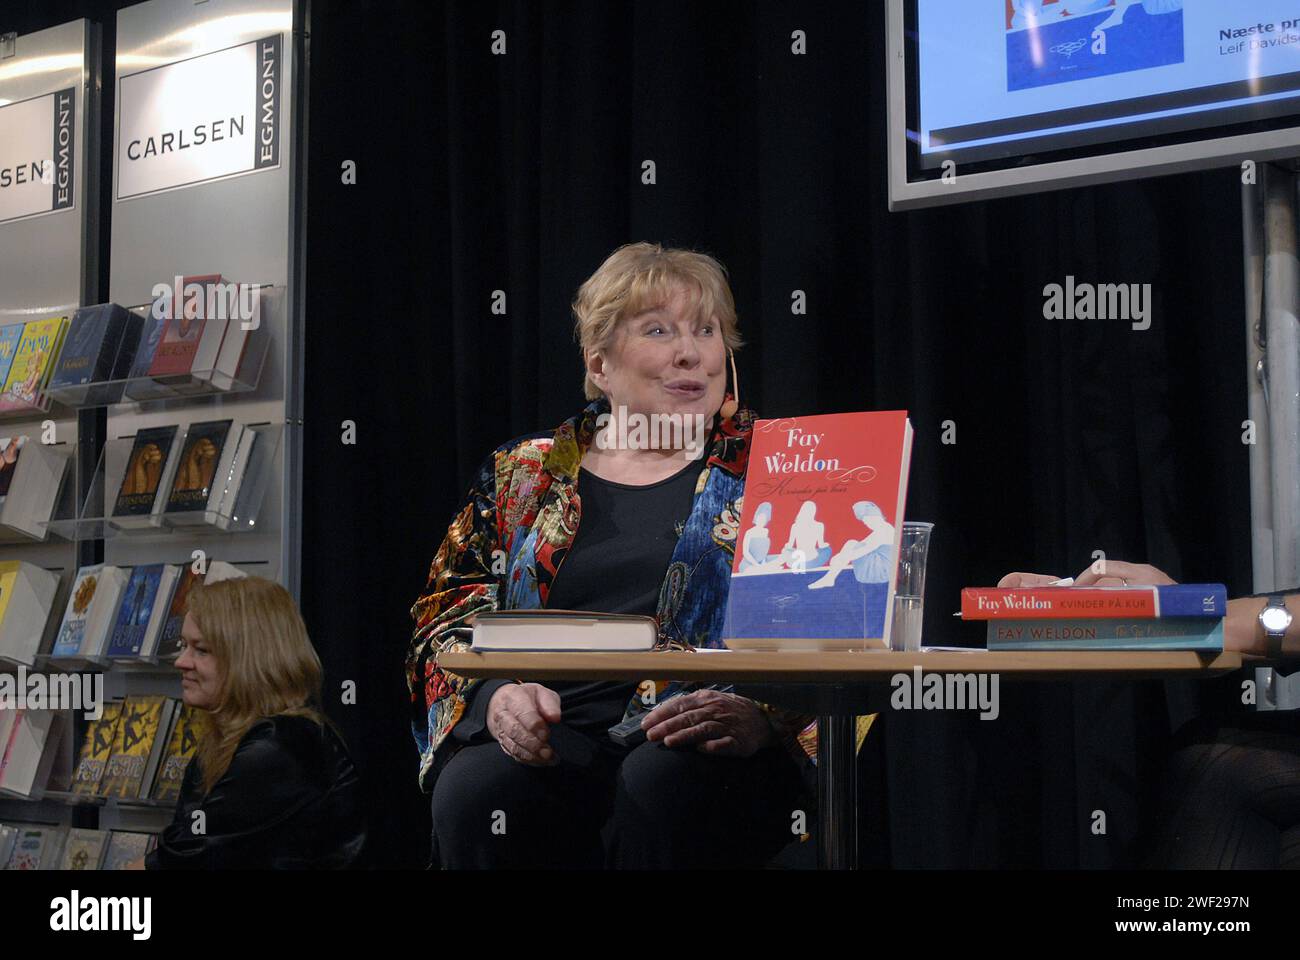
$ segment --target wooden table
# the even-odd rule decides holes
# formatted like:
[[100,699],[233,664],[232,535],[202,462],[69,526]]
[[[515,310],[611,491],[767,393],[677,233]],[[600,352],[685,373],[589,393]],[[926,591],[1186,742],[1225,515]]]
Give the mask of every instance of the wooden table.
[[775,685],[806,698],[810,690],[818,705],[818,862],[825,869],[855,869],[857,808],[855,706],[862,701],[863,689],[887,686],[897,674],[913,674],[917,666],[926,674],[997,674],[1008,679],[1041,680],[1119,680],[1149,678],[1210,677],[1240,669],[1243,657],[1235,652],[1204,654],[1187,651],[1087,652],[957,650],[949,648],[919,651],[794,652],[674,651],[626,653],[542,652],[444,653],[438,663],[450,673],[477,678],[632,680],[650,679]]

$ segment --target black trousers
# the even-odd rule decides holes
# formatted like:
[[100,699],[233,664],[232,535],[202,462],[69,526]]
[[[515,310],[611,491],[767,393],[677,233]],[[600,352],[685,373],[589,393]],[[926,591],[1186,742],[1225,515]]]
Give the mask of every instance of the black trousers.
[[1160,827],[1147,862],[1157,868],[1248,869],[1300,868],[1300,735],[1296,718],[1288,713],[1246,714],[1228,721],[1201,720],[1182,732],[1169,764]]
[[648,742],[628,751],[593,733],[581,733],[595,746],[595,759],[583,766],[532,767],[513,760],[494,742],[463,746],[440,773],[432,794],[434,865],[447,869],[693,869],[759,867],[794,838],[800,809],[809,821],[812,813],[796,763],[780,746],[770,746],[745,759],[701,754],[694,747],[670,748]]

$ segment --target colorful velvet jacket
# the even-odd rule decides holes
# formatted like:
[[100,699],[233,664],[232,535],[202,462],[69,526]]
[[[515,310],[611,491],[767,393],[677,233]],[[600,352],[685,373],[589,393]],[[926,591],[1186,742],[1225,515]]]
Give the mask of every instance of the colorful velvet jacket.
[[[498,447],[483,462],[431,565],[426,589],[410,609],[415,626],[406,661],[413,733],[421,755],[419,784],[430,792],[438,774],[462,744],[448,735],[465,713],[467,698],[479,682],[441,670],[437,659],[443,651],[468,649],[472,631],[466,619],[483,610],[545,608],[552,582],[575,538],[582,511],[576,483],[582,458],[593,439],[599,415],[610,409],[602,398],[553,432],[517,439]],[[681,533],[661,587],[656,613],[661,645],[682,640],[696,647],[723,647],[722,629],[741,508],[753,413],[743,409],[716,425],[696,486],[693,507]],[[809,771],[816,752],[815,718],[762,704],[783,746]],[[652,710],[642,699],[656,701],[684,684],[645,679],[629,703],[624,719]],[[653,682],[657,697],[645,696]]]

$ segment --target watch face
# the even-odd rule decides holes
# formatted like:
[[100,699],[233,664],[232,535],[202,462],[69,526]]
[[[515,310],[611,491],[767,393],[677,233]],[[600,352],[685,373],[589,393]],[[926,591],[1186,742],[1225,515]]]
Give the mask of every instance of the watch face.
[[1266,631],[1285,631],[1292,621],[1292,614],[1283,607],[1267,607],[1260,615],[1260,620]]

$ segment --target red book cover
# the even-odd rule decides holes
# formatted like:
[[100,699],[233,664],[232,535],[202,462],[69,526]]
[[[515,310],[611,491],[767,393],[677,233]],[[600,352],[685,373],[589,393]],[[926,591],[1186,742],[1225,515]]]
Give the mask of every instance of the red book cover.
[[740,528],[733,562],[725,638],[806,641],[781,645],[832,648],[887,647],[911,451],[911,429],[905,410],[826,415],[756,421],[752,435]]
[[[207,289],[209,285],[223,282],[220,274],[182,277],[181,289],[174,291],[174,299],[152,362],[147,373],[150,377],[183,375],[189,373],[202,336],[206,319]],[[191,284],[197,285],[202,292],[190,289]]]
[[1173,617],[1221,617],[1226,615],[1226,588],[1221,584],[1170,584],[1170,585],[1015,588],[964,588],[961,597],[961,618],[970,620],[1029,619],[1143,619]]

